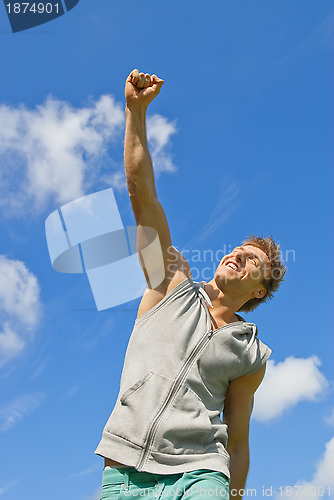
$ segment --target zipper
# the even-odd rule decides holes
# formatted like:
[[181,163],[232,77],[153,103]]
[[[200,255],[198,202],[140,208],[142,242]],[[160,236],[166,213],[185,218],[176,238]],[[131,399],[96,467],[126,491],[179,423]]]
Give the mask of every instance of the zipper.
[[[165,400],[165,401],[154,418],[147,433],[146,444],[142,452],[141,457],[136,467],[137,470],[141,470],[150,451],[151,446],[153,442],[157,428],[162,418],[163,414],[186,377],[195,359],[210,341],[214,334],[222,330],[227,327],[240,323],[240,321],[230,323],[214,330],[211,329],[211,320],[207,306],[205,307],[207,320],[210,330],[207,331],[194,348],[187,359],[173,383]],[[204,299],[207,301],[203,294],[199,299]]]
[[196,358],[199,353],[203,350],[213,336],[214,332],[211,330],[203,336],[190,354],[172,385],[166,399],[164,403],[155,417],[153,421],[147,434],[146,444],[141,457],[136,467],[137,470],[141,470],[142,467],[150,451],[151,445],[155,436],[155,433],[160,422],[162,418],[164,412],[167,408],[170,402],[176,393],[183,382],[193,362]]

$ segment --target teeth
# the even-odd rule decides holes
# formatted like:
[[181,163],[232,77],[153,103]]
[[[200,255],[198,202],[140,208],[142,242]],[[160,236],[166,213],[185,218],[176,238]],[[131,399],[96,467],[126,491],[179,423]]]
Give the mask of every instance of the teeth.
[[237,266],[235,264],[229,263],[228,262],[227,267],[229,267],[234,270],[237,271]]

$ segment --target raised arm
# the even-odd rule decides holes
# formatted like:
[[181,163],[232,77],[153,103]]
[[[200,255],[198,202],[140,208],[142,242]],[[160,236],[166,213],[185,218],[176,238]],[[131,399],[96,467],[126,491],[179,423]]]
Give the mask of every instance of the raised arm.
[[[129,195],[137,227],[137,249],[140,262],[144,272],[148,287],[141,304],[138,315],[142,314],[165,296],[168,291],[190,274],[190,268],[185,260],[172,246],[170,232],[164,211],[157,197],[152,163],[147,144],[146,129],[146,115],[147,107],[159,93],[164,81],[155,75],[140,73],[136,69],[131,72],[126,81],[125,90],[126,107],[125,111],[126,121],[124,152],[125,171]],[[153,239],[155,233],[158,237]]]
[[[144,74],[135,69],[130,74],[126,81],[125,92],[126,106],[125,110],[126,122],[124,149],[124,157],[126,178],[130,198],[136,221],[142,217],[143,208],[147,205],[157,201],[157,196],[155,185],[152,163],[147,145],[146,130],[146,114],[147,108],[150,103],[159,93],[164,81],[155,75]],[[165,229],[169,232],[168,225]]]

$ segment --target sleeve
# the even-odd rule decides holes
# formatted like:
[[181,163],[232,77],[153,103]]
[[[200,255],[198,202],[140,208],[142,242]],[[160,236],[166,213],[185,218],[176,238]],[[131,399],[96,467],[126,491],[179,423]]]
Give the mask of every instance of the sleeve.
[[244,353],[242,362],[243,366],[242,375],[249,375],[255,372],[263,366],[271,355],[272,351],[269,347],[265,345],[262,341],[255,336],[247,347]]

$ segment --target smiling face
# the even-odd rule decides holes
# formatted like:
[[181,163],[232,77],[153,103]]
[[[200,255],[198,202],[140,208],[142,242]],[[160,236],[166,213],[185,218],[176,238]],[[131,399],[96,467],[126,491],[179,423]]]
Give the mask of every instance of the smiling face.
[[264,297],[266,290],[263,283],[270,273],[270,263],[268,257],[264,251],[257,247],[250,245],[243,245],[235,248],[230,254],[224,256],[216,270],[214,278],[217,286],[221,291],[230,295],[243,297],[247,300],[254,298],[260,298]]

